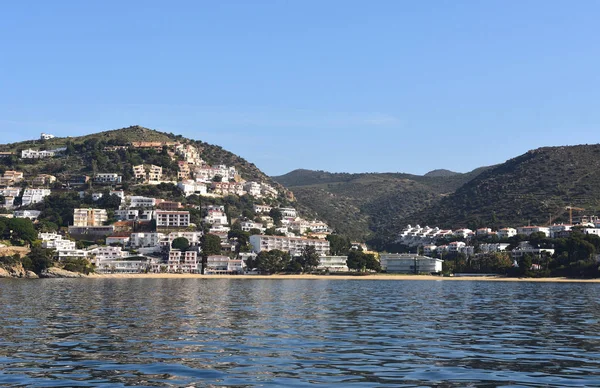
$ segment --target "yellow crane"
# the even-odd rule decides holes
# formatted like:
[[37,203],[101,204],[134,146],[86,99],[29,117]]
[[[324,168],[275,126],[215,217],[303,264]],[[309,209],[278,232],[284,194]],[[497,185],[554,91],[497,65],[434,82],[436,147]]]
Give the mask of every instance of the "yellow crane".
[[569,224],[573,225],[572,216],[572,211],[574,210],[579,211],[583,211],[586,209],[582,208],[570,206],[566,206],[568,207],[564,207],[566,208],[564,209],[569,211]]

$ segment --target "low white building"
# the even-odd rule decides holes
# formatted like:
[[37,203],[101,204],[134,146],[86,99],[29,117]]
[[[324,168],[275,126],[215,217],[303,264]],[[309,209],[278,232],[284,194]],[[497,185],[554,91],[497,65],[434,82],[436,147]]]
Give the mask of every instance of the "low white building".
[[272,207],[267,205],[262,205],[254,204],[253,207],[254,212],[258,214],[261,213],[268,213],[271,211]]
[[27,218],[31,220],[34,220],[38,218],[41,213],[41,211],[33,210],[18,210],[13,213],[14,218]]
[[22,200],[22,206],[28,206],[32,204],[38,203],[43,201],[45,197],[51,194],[51,189],[25,189],[23,193]]
[[201,182],[197,182],[193,180],[185,180],[177,183],[178,188],[183,192],[186,197],[192,195],[207,195],[207,185]]
[[513,228],[503,228],[497,231],[497,235],[499,239],[506,239],[514,236],[517,234],[517,230]]
[[383,272],[394,273],[405,273],[409,274],[428,273],[438,273],[442,271],[442,266],[443,260],[414,254],[389,254],[385,253],[380,255],[380,261]]
[[118,260],[93,260],[93,263],[96,267],[94,272],[101,273],[143,273],[147,271],[149,267],[150,263],[147,259],[133,260],[128,260],[120,259]]
[[130,237],[130,244],[132,248],[149,247],[155,247],[160,245],[160,241],[165,239],[166,235],[162,233],[152,232],[146,233],[132,233]]
[[49,140],[55,138],[55,135],[45,133],[41,133],[40,138],[42,140]]
[[176,238],[184,237],[183,238],[187,239],[191,246],[196,246],[200,245],[203,234],[201,231],[180,231],[176,232],[172,232],[168,234],[168,240],[170,245]]
[[243,260],[239,259],[231,259],[227,256],[217,255],[207,256],[207,262],[204,274],[242,274],[244,271],[244,264]]
[[46,150],[41,151],[39,150],[28,149],[26,150],[22,150],[21,154],[21,158],[26,159],[40,159],[52,157],[56,156],[54,151]]
[[506,250],[509,245],[508,243],[490,243],[488,244],[482,244],[480,245],[480,249],[482,253],[487,253],[502,252],[506,251]]
[[543,232],[546,237],[550,237],[550,231],[548,227],[534,226],[525,226],[517,228],[517,234],[522,235],[528,236],[532,234],[532,233],[536,233],[541,232],[542,234]]
[[247,232],[251,232],[249,231],[253,229],[257,229],[264,233],[265,229],[261,223],[257,223],[252,221],[244,221],[242,222],[241,223],[241,227],[242,231]]
[[101,260],[115,260],[120,259],[126,256],[126,252],[120,247],[106,246],[100,246],[89,250],[89,255],[93,255],[96,259]]
[[347,264],[347,256],[319,256],[319,265],[317,266],[317,270],[322,270],[332,272],[345,272],[349,271]]
[[448,244],[448,251],[451,253],[457,253],[461,251],[465,246],[466,248],[466,243],[459,241],[455,241],[457,242],[452,242]]
[[155,198],[140,196],[127,196],[126,199],[126,204],[127,202],[129,208],[148,208],[156,206],[156,200]]
[[123,178],[119,175],[115,173],[99,173],[94,177],[94,181],[98,183],[111,183],[109,184],[121,183],[122,179]]
[[512,259],[517,260],[526,254],[530,254],[530,255],[538,257],[544,253],[550,256],[554,254],[555,250],[551,248],[536,248],[531,245],[528,241],[519,242],[519,246],[511,251]]
[[294,218],[298,217],[297,216],[297,212],[296,209],[292,208],[280,207],[279,210],[281,213],[283,217]]

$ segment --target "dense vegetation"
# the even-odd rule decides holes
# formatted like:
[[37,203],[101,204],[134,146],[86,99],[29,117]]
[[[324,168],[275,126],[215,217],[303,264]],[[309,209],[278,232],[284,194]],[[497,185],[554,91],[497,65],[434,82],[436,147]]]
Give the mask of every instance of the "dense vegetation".
[[378,241],[389,238],[403,226],[404,218],[411,214],[424,209],[473,178],[487,168],[481,168],[466,174],[451,174],[445,173],[422,176],[398,173],[361,174],[331,173],[320,171],[296,170],[274,179],[292,190],[301,209],[324,220],[338,232],[356,240],[368,240],[378,246]]
[[[283,188],[259,170],[255,165],[217,145],[213,145],[200,141],[186,139],[179,135],[161,132],[138,126],[124,128],[77,137],[57,138],[46,140],[33,140],[16,143],[0,145],[0,151],[10,151],[15,152],[14,156],[0,159],[0,172],[12,169],[25,172],[26,175],[45,173],[55,175],[59,179],[70,174],[84,174],[91,175],[97,172],[117,173],[122,175],[124,181],[129,181],[133,175],[132,166],[142,164],[155,164],[163,167],[163,175],[176,181],[177,173],[177,162],[172,160],[169,156],[168,150],[158,151],[151,149],[138,149],[130,148],[111,151],[105,151],[105,147],[120,146],[127,146],[132,142],[151,141],[188,143],[197,146],[203,159],[210,165],[223,164],[235,167],[242,177],[247,180],[255,180],[269,183],[279,189]],[[20,152],[25,149],[53,149],[66,146],[67,152],[59,157],[37,160],[19,158]]]
[[485,171],[434,205],[405,218],[406,223],[416,223],[434,225],[442,227],[476,227],[485,225],[493,227],[545,224],[549,221],[569,221],[564,206],[577,206],[585,209],[584,213],[593,214],[600,210],[600,145],[580,145],[564,147],[548,147],[534,150]]

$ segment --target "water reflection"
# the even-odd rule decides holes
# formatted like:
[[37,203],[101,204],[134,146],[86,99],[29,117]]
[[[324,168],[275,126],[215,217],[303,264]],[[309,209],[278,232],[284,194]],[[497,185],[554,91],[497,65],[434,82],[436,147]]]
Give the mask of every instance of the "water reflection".
[[596,284],[561,284],[461,282],[373,281],[139,279],[51,279],[38,281],[4,280],[0,283],[0,384],[20,386],[87,386],[107,384],[149,386],[239,386],[262,385],[297,386],[316,384],[415,386],[496,386],[500,385],[543,386],[599,386],[600,312]]

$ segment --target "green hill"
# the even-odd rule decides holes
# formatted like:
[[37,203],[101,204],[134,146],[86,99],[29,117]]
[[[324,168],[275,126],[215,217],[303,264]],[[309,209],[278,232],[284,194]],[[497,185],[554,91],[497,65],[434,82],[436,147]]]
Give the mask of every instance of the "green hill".
[[451,174],[447,176],[422,176],[399,173],[363,173],[355,174],[305,170],[296,170],[273,179],[289,188],[294,194],[300,208],[307,212],[313,213],[326,221],[338,231],[354,239],[362,240],[386,235],[397,230],[408,215],[422,210],[438,201],[445,195],[451,193],[486,169],[481,168],[466,174]]
[[512,226],[531,224],[546,224],[549,220],[558,221],[569,221],[564,208],[569,205],[586,209],[583,213],[591,214],[600,211],[600,145],[577,145],[579,146],[545,147],[530,151],[485,171],[434,205],[405,218],[406,223],[420,223],[443,227]]
[[[210,144],[197,140],[186,139],[182,136],[150,129],[139,126],[131,126],[125,128],[110,130],[82,136],[72,137],[59,137],[47,140],[32,140],[0,145],[0,151],[8,151],[15,152],[15,157],[0,159],[0,170],[13,169],[24,172],[28,175],[43,173],[51,174],[59,177],[71,174],[85,174],[90,175],[94,172],[108,172],[122,174],[125,180],[131,177],[133,165],[142,164],[154,164],[162,166],[164,175],[176,181],[178,167],[177,162],[166,154],[149,150],[129,148],[125,150],[106,152],[104,147],[121,146],[127,146],[134,142],[157,142],[172,143],[176,142],[195,145],[201,152],[201,157],[210,165],[222,164],[236,167],[243,179],[267,182],[280,188],[283,188],[263,173],[253,164],[219,146]],[[39,160],[23,160],[18,157],[23,149],[49,150],[62,147],[69,147],[64,156]]]

